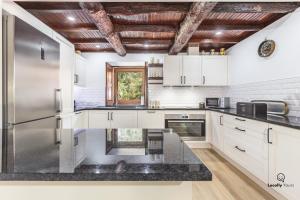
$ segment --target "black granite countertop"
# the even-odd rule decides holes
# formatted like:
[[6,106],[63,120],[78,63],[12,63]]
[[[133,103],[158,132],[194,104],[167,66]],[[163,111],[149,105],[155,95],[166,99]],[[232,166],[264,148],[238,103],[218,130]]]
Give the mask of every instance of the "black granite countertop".
[[288,116],[267,115],[267,117],[256,116],[244,115],[237,114],[237,110],[235,109],[214,109],[210,108],[209,110],[218,112],[231,115],[242,117],[255,120],[264,122],[277,125],[283,126],[291,128],[300,129],[300,117]]
[[202,109],[195,107],[168,107],[152,108],[145,106],[79,106],[81,107],[76,107],[75,112],[86,110],[205,110],[207,109]]
[[9,143],[5,149],[7,153],[4,172],[0,174],[0,180],[43,181],[207,181],[212,180],[212,174],[208,169],[182,140],[179,136],[170,129],[75,129],[77,130],[63,129],[59,130],[59,140],[55,140],[54,136],[55,130],[50,130],[29,130],[25,132],[26,137],[20,136],[15,136],[13,143]]

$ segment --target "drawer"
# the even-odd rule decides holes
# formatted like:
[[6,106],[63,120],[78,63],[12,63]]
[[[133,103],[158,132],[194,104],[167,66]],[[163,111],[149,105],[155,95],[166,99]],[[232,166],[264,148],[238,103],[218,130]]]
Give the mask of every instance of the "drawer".
[[267,183],[268,171],[268,146],[266,140],[246,135],[238,134],[234,132],[230,129],[226,128],[224,135],[224,153],[233,160],[246,169],[254,175],[266,183]]
[[250,130],[251,130],[255,132],[263,134],[267,130],[268,126],[268,124],[263,122],[261,122],[254,120],[244,118],[230,115],[224,115],[224,120],[223,122],[224,126],[235,129]]

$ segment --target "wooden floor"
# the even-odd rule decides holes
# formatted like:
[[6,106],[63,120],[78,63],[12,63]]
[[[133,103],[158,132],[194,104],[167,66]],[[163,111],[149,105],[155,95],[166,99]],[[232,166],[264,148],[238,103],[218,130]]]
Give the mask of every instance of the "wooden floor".
[[210,182],[193,182],[193,200],[250,200],[275,199],[270,195],[262,189],[250,179],[211,149],[193,149],[194,153],[201,159],[210,170],[213,175],[213,180]]

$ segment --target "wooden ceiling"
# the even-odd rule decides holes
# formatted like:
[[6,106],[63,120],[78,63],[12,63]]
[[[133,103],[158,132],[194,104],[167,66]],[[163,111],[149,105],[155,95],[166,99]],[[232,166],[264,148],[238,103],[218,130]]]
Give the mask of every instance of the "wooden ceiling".
[[188,45],[199,45],[200,49],[207,51],[211,49],[228,48],[263,28],[288,13],[293,11],[300,6],[299,2],[271,3],[226,3],[190,2],[179,3],[149,2],[119,2],[115,3],[111,2],[93,3],[61,2],[16,2],[21,6],[75,44],[75,49],[84,52],[115,52],[122,56],[128,53],[164,53],[175,54],[186,51]]

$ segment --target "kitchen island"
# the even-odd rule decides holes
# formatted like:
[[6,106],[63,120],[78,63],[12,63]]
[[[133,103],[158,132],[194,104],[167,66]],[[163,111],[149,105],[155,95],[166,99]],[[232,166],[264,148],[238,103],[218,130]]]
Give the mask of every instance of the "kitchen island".
[[[60,185],[67,188],[73,188],[84,193],[92,188],[79,187],[83,185],[93,185],[95,192],[104,198],[108,197],[108,190],[110,199],[154,199],[191,199],[192,186],[190,181],[207,181],[212,180],[212,174],[208,169],[194,154],[178,135],[169,129],[78,129],[76,130],[64,129],[59,131],[59,140],[55,141],[52,146],[43,146],[34,144],[28,147],[24,146],[27,142],[24,139],[22,148],[10,143],[7,148],[13,146],[13,153],[8,153],[7,158],[6,170],[0,175],[1,185],[5,185],[15,191],[19,188],[20,192],[25,188],[30,189],[42,187],[39,182],[43,180],[43,187],[46,191],[46,185],[52,188],[49,191],[55,192],[53,182],[44,182],[45,181],[61,181]],[[47,138],[51,131],[39,132]],[[4,194],[10,190],[1,190]],[[36,181],[33,188],[31,181]]]

